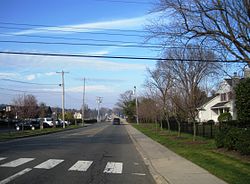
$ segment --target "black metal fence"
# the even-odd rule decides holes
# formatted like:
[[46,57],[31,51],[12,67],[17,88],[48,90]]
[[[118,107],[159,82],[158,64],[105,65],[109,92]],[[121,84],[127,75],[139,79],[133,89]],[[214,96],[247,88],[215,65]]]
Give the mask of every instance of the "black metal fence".
[[[219,126],[211,123],[207,123],[199,124],[197,122],[196,127],[196,135],[199,136],[210,138],[214,138],[215,135],[219,128]],[[193,123],[184,122],[180,122],[181,132],[182,133],[186,133],[193,134],[194,130]],[[172,120],[171,122],[170,120],[170,129],[174,131],[178,131],[178,124],[177,122]],[[163,121],[163,128],[167,128],[167,122],[165,121]]]

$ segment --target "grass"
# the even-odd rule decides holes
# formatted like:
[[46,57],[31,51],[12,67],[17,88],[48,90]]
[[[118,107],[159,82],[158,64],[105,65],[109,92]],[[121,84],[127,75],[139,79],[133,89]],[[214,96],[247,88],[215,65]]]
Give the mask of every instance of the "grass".
[[20,138],[34,136],[43,135],[58,132],[68,130],[75,129],[80,127],[82,126],[72,125],[71,126],[64,128],[66,129],[60,128],[48,128],[32,130],[16,131],[7,132],[3,133],[0,133],[0,141],[4,141],[9,140]]
[[213,139],[208,139],[201,137],[197,137],[197,141],[195,142],[192,141],[192,135],[188,134],[181,134],[181,138],[177,138],[177,132],[169,132],[165,130],[161,130],[153,124],[141,124],[139,125],[133,124],[133,126],[146,135],[180,155],[198,165],[207,170],[211,173],[225,181],[231,184],[250,184],[250,163],[245,160],[226,155],[226,154],[216,151],[216,147]]

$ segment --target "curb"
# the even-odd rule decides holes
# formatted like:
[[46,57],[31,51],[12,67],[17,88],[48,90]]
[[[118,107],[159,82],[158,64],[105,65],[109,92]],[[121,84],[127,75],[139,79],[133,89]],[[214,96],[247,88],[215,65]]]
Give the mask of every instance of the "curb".
[[[166,178],[159,173],[153,165],[151,161],[148,157],[148,156],[141,146],[140,145],[136,140],[130,133],[127,127],[125,125],[128,134],[135,146],[137,150],[140,154],[142,157],[144,162],[148,167],[151,174],[157,184],[171,184]],[[130,124],[126,124],[132,127],[133,128]]]
[[59,133],[61,132],[73,130],[81,128],[85,128],[83,127],[78,127],[76,128],[62,129],[62,130],[50,132],[46,132],[38,134],[24,136],[18,137],[7,139],[0,140],[0,142],[14,141],[14,140],[26,138],[33,137],[41,136],[55,133]]

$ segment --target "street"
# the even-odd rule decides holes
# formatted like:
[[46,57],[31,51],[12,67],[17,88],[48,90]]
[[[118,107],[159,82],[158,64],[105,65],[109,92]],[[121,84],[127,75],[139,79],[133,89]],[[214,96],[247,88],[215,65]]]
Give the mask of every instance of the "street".
[[135,146],[132,142],[125,128],[126,125],[113,125],[109,122],[102,122],[86,127],[68,131],[41,136],[26,138],[10,141],[0,143],[0,184],[9,183],[47,183],[88,183],[96,183],[100,184],[105,183],[155,183],[141,157],[137,151]]

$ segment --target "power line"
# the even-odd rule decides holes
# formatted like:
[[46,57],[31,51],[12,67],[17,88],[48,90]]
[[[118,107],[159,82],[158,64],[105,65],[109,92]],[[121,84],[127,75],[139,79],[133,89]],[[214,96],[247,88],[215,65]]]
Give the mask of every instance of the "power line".
[[[54,39],[63,40],[61,39],[66,40],[70,40],[87,41],[104,42],[114,43],[129,44],[142,44],[144,43],[136,42],[131,42],[116,40],[97,39],[93,39],[87,38],[88,39],[83,38],[69,37],[53,36],[48,36],[32,35],[27,35],[25,34],[19,35],[8,33],[4,33],[0,32],[0,35],[12,36],[21,37],[37,38]],[[151,44],[150,42],[150,45],[158,45],[156,44]]]
[[41,56],[45,56],[62,57],[70,57],[89,58],[98,58],[113,59],[117,59],[136,60],[141,60],[162,61],[172,61],[191,62],[205,62],[230,63],[246,63],[245,61],[237,60],[208,60],[182,59],[173,58],[171,59],[166,58],[148,57],[144,57],[120,56],[113,56],[89,55],[78,54],[54,53],[48,53],[30,52],[24,52],[6,51],[0,51],[0,54],[20,55]]
[[38,83],[29,82],[21,81],[10,79],[0,79],[0,80],[12,82],[21,83],[25,84],[38,85],[43,85],[47,86],[51,85],[55,86],[53,85],[59,85],[57,84],[52,84]]
[[[140,48],[163,48],[163,46],[159,45],[141,45],[135,44],[136,45],[129,44],[131,45],[113,44],[104,44],[98,43],[100,44],[90,43],[81,43],[63,42],[52,42],[34,41],[28,41],[10,40],[0,40],[1,43],[9,43],[26,44],[34,44],[51,45],[63,45],[80,46],[86,46],[103,47],[123,47]],[[175,47],[170,47],[173,48]]]
[[133,4],[138,4],[142,5],[143,4],[148,5],[146,4],[151,5],[155,4],[154,3],[150,2],[144,2],[136,1],[132,1],[118,0],[93,0],[96,1],[108,2],[113,3],[118,3]]
[[46,91],[48,92],[44,91],[27,91],[15,89],[5,88],[0,87],[0,89],[5,90],[17,92],[28,93],[58,93],[60,92],[50,91]]
[[[28,41],[10,40],[0,40],[0,43],[9,43],[26,44],[34,44],[51,45],[62,45],[79,46],[86,46],[103,47],[117,47],[134,48],[150,48],[161,49],[165,48],[174,49],[184,49],[184,46],[173,46],[155,45],[148,45],[130,44],[123,44],[125,45],[119,44],[114,44],[98,43],[100,44],[94,43],[82,43],[64,42],[53,42],[35,41]],[[190,49],[196,49],[200,49],[200,47],[191,47]],[[211,50],[219,50],[217,49],[208,49]],[[188,49],[190,48],[185,48],[186,49]]]
[[[140,37],[144,38],[145,36],[137,34],[129,34],[117,33],[113,33],[97,32],[84,31],[78,31],[62,30],[52,30],[48,28],[44,29],[46,28],[35,28],[35,30],[40,31],[55,32],[72,33],[90,34],[99,35],[117,36],[136,37]],[[28,31],[26,30],[31,28],[26,28],[12,27],[0,26],[0,28],[5,29],[17,30]],[[57,27],[61,29],[64,27]],[[82,28],[85,29],[86,31],[86,28]]]
[[149,31],[140,30],[124,29],[113,29],[109,28],[93,27],[85,27],[85,26],[81,28],[80,27],[70,26],[57,26],[53,25],[37,24],[21,23],[8,22],[4,22],[0,21],[0,24],[9,25],[26,26],[35,27],[42,28],[40,27],[51,28],[64,28],[84,30],[84,29],[87,30],[94,30],[109,31],[126,32],[133,32],[142,33],[146,33]]

